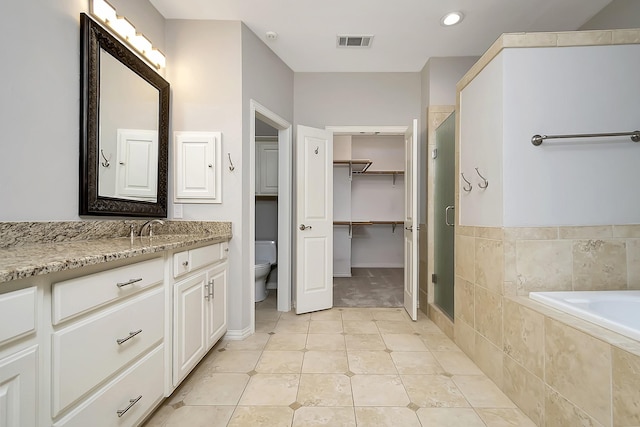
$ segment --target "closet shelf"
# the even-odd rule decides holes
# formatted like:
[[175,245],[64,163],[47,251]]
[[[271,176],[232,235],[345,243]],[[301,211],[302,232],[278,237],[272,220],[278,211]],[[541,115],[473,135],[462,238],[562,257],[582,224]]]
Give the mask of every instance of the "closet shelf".
[[362,173],[366,171],[372,164],[371,160],[367,159],[353,159],[349,160],[333,160],[334,167],[336,165],[344,165],[349,166],[349,178],[351,179],[353,173]]
[[404,225],[404,220],[399,221],[334,221],[333,224],[339,226],[349,226],[349,238],[353,237],[352,236],[352,230],[353,226],[379,225],[392,225],[392,232],[395,232],[396,226],[399,225]]

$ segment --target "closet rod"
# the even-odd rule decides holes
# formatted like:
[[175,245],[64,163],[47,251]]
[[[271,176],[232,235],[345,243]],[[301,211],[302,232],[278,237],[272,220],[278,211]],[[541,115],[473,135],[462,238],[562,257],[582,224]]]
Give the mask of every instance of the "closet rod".
[[611,133],[587,134],[577,134],[555,135],[534,135],[531,140],[532,144],[535,146],[540,146],[545,139],[553,139],[576,138],[606,137],[615,137],[630,136],[630,139],[634,142],[640,142],[640,131],[636,130],[631,132]]

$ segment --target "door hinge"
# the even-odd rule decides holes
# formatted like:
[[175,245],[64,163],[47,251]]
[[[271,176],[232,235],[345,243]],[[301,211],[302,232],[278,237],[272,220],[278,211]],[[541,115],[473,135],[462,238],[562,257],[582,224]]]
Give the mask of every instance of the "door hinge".
[[434,273],[433,272],[431,279],[432,283],[435,283],[433,284],[437,283],[437,275]]
[[432,159],[436,159],[438,155],[438,150],[437,148],[432,150]]

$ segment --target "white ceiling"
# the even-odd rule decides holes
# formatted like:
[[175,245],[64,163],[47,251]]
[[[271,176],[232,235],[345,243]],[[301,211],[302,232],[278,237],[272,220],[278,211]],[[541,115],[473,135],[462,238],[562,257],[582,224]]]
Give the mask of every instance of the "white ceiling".
[[[166,19],[241,20],[259,37],[295,72],[419,72],[430,57],[467,56],[479,56],[504,32],[561,31],[576,30],[608,4],[610,0],[290,0],[149,0]],[[373,34],[375,38],[370,49],[348,49],[336,47],[336,34]],[[440,19],[446,13],[454,10],[462,11],[466,17],[461,24],[446,28],[440,25]],[[266,31],[276,31],[279,37],[273,41],[266,38]]]

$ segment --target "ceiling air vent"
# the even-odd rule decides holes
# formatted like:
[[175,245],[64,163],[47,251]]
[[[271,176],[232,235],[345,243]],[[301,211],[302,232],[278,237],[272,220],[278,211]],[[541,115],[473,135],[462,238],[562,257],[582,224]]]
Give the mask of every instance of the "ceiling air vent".
[[337,47],[356,48],[370,48],[374,35],[337,35]]

